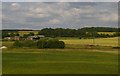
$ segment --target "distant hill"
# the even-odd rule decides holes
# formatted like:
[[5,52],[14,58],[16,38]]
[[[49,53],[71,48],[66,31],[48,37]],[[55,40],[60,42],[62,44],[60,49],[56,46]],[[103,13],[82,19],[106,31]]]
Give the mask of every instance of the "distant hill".
[[[95,30],[97,32],[115,32],[119,30],[120,30],[120,28],[107,27],[84,27],[79,29],[82,29],[80,30],[87,31],[91,31]],[[12,31],[10,32],[15,31],[39,31],[41,30],[28,29],[2,29],[2,31]],[[63,29],[65,28],[60,28],[62,29]],[[59,29],[59,28],[55,28],[58,29]],[[44,27],[43,29],[45,29]],[[68,29],[70,29],[69,27]],[[52,29],[52,28],[51,27],[51,29]]]
[[86,31],[90,31],[103,32],[117,32],[120,28],[116,28],[108,27],[85,27],[80,29]]
[[32,33],[36,34],[43,35],[46,37],[72,37],[87,38],[93,38],[94,37],[98,38],[105,37],[103,38],[110,37],[115,37],[120,36],[120,32],[119,34],[118,32],[120,28],[105,27],[86,27],[78,29],[74,29],[66,28],[68,29],[62,28],[54,28],[56,29],[50,28],[46,28],[39,30],[25,29],[3,29],[2,31],[2,35],[5,35],[6,37],[6,34],[15,33],[20,35],[21,36],[25,35],[26,34]]
[[39,30],[27,29],[2,29],[2,31],[39,31]]

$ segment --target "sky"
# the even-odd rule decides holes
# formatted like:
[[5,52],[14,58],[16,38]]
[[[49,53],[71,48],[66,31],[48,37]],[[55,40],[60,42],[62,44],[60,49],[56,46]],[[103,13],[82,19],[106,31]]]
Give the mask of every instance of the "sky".
[[[71,28],[76,29],[84,27],[117,27],[118,25],[118,3],[116,2],[3,2],[2,5],[2,28],[5,29],[35,29],[52,28]],[[9,0],[4,0],[7,1],[11,1]],[[90,0],[93,1],[95,0]],[[64,1],[66,0],[62,0]],[[115,0],[116,1],[118,0]]]
[[67,1],[72,2],[118,2],[120,0],[0,0],[3,2],[69,2]]

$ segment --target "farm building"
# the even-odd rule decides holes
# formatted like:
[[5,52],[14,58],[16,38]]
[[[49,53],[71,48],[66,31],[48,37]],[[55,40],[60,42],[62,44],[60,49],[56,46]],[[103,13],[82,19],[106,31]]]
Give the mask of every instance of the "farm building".
[[42,35],[37,35],[33,36],[28,36],[26,40],[39,40],[40,38],[44,38],[46,36]]
[[19,36],[15,36],[14,39],[15,40],[20,40],[20,37]]
[[3,39],[7,40],[11,40],[13,38],[11,37],[6,37]]
[[5,37],[4,40],[20,40],[20,37],[19,36],[16,36],[12,37]]
[[26,38],[21,37],[19,36],[9,37],[5,37],[4,40],[39,40],[40,38],[44,38],[46,36],[42,35],[36,35],[34,36],[29,36]]

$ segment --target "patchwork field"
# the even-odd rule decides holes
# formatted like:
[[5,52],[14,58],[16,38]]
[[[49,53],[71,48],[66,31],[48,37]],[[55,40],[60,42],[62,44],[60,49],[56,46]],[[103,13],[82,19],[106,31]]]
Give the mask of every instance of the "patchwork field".
[[[118,46],[118,39],[120,38],[116,37],[112,37],[114,38],[99,38],[95,39],[95,45],[108,46]],[[89,45],[94,44],[93,41],[93,39],[64,39],[66,38],[60,40],[64,41],[66,44],[76,44]]]
[[[118,38],[110,38],[106,39],[96,39],[96,41],[98,41],[99,46],[94,46],[93,48],[89,48],[88,43],[91,44],[92,44],[92,39],[60,39],[63,40],[66,44],[66,48],[64,49],[39,49],[31,48],[33,49],[25,48],[11,48],[11,46],[13,42],[3,42],[2,44],[8,47],[7,49],[3,49],[3,71],[2,69],[3,74],[117,74],[118,72],[118,54],[117,49],[113,49],[112,47],[114,46],[118,46],[117,43]],[[103,41],[104,40],[106,41]]]
[[116,33],[114,32],[98,32],[98,34],[107,34],[112,35]]
[[25,34],[29,34],[31,32],[35,34],[38,34],[38,31],[18,31],[18,33],[22,36]]

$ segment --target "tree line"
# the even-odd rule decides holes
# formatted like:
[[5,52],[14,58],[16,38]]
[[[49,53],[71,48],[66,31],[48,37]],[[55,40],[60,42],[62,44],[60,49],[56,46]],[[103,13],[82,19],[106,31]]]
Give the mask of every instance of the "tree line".
[[[20,36],[20,35],[17,31],[15,32],[2,32],[2,38],[7,37],[8,37]],[[32,36],[36,35],[32,32],[27,33],[29,34],[25,34],[21,37],[26,38],[29,36]]]
[[[39,31],[38,34],[41,34],[46,36],[47,37],[72,37],[87,38],[93,38],[94,37],[99,38],[104,37],[102,38],[111,37],[115,37],[120,36],[120,34],[119,32],[118,34],[119,30],[118,28],[111,28],[105,27],[107,28],[103,27],[84,27],[86,28],[76,29],[72,29],[66,28],[68,29],[60,28],[53,29],[51,28],[45,28]],[[109,35],[111,34],[98,34],[98,32],[114,32],[116,33]]]
[[[38,35],[44,35],[46,37],[54,37],[52,38],[57,37],[72,37],[87,38],[93,38],[94,37],[99,38],[114,37],[120,36],[119,29],[120,31],[120,28],[116,28],[106,27],[83,27],[85,28],[77,29],[72,29],[66,28],[68,29],[62,28],[54,28],[56,29],[50,28],[45,28],[41,30],[39,30]],[[19,29],[18,31],[16,30],[11,30],[13,31],[9,30],[3,30],[2,33],[2,38],[7,37],[20,36],[19,31],[18,33]],[[23,38],[27,38],[26,37],[35,35],[35,34],[31,32],[29,34],[25,34],[24,33]],[[97,33],[100,32],[115,32],[112,34],[103,34],[105,33],[101,34]]]

